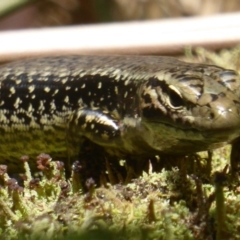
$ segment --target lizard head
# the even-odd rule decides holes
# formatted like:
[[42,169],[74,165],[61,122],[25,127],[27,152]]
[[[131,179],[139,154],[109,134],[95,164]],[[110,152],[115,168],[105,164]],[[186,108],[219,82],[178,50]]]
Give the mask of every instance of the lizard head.
[[235,71],[209,65],[193,65],[189,66],[181,66],[181,70],[176,67],[170,67],[165,71],[159,71],[147,81],[142,90],[141,97],[141,106],[144,124],[152,131],[154,144],[164,146],[164,152],[169,143],[169,150],[173,145],[184,152],[191,147],[193,151],[205,150],[217,147],[233,140],[240,135],[240,79],[238,75]]

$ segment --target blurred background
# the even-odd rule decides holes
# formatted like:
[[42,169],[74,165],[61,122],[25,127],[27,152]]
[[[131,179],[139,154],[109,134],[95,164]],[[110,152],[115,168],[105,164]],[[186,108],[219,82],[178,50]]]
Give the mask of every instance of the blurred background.
[[[139,54],[184,56],[186,48],[192,48],[195,54],[197,48],[201,47],[216,53],[223,49],[229,49],[239,45],[233,53],[229,52],[228,63],[223,64],[214,58],[214,63],[225,66],[235,61],[240,68],[240,49],[240,0],[234,0],[152,0],[0,0],[0,63],[28,57],[48,56],[70,54]],[[212,53],[204,53],[201,61],[207,62]]]
[[218,13],[235,12],[240,10],[240,0],[231,0],[227,1],[223,0],[195,0],[193,1],[187,0],[106,0],[0,0],[0,30],[52,26],[58,26],[95,23],[127,21],[136,20],[156,19],[195,16],[204,16]]

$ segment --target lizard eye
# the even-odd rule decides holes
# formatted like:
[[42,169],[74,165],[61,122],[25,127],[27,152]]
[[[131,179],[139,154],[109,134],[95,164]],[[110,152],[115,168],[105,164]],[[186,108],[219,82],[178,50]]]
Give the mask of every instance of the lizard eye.
[[181,109],[184,105],[184,104],[181,93],[180,92],[175,86],[171,85],[170,84],[168,91],[168,95],[166,101],[168,105],[172,108],[177,109]]

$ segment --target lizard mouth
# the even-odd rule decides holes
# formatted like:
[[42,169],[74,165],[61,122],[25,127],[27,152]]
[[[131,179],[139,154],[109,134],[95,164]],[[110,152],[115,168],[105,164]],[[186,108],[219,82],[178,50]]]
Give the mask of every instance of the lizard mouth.
[[[208,144],[215,144],[231,142],[235,139],[240,136],[240,122],[236,115],[230,119],[228,118],[221,118],[209,121],[209,122],[205,121],[201,118],[191,123],[189,122],[176,122],[158,121],[154,120],[148,123],[155,125],[152,129],[156,133],[158,132],[163,138],[172,139],[174,142],[174,137],[180,141],[194,142],[205,145]],[[217,122],[217,125],[214,123]]]
[[168,154],[172,155],[179,154],[187,154],[192,153],[214,149],[221,147],[231,142],[239,136],[239,132],[229,131],[228,130],[224,131],[215,131],[205,130],[205,131],[192,128],[185,129],[176,127],[170,124],[166,123],[160,123],[155,122],[154,125],[158,125],[157,130],[156,127],[152,133],[152,138],[149,144],[156,150],[164,154]]

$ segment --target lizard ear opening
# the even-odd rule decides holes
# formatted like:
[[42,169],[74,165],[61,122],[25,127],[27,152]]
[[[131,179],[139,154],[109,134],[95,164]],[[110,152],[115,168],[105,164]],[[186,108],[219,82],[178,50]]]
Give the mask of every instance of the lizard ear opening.
[[170,84],[168,91],[168,96],[166,100],[168,105],[172,108],[175,109],[182,109],[184,105],[184,101],[183,101],[181,93],[179,91],[175,86],[171,85]]

